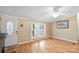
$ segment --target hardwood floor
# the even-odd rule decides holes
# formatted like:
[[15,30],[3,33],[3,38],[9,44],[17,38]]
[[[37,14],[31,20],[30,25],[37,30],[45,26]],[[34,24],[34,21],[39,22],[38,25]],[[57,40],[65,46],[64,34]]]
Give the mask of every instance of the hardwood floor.
[[19,45],[15,48],[16,47],[12,48],[5,48],[5,52],[8,53],[12,52],[15,53],[15,52],[18,53],[79,53],[79,44],[77,43],[73,45],[73,42],[63,41],[65,40],[51,39],[44,39],[46,40],[42,40],[33,42],[20,45]]

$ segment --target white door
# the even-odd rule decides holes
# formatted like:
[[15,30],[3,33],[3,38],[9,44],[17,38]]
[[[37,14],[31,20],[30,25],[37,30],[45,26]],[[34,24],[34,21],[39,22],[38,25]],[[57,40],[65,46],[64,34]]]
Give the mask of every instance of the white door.
[[16,24],[17,18],[9,16],[2,16],[1,19],[1,32],[6,33],[8,33],[7,38],[5,40],[5,47],[15,45],[17,44],[17,40],[16,29],[17,25]]
[[27,42],[26,41],[27,36],[26,38],[27,34],[27,32],[26,34],[27,30],[27,28],[26,24],[27,26],[26,22],[27,24],[26,20],[20,19],[17,21],[17,43],[20,44]]

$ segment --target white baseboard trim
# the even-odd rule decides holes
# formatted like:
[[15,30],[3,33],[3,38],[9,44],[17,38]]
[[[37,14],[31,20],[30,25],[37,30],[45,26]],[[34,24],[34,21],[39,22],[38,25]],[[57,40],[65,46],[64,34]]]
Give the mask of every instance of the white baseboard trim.
[[[29,41],[18,43],[18,45],[19,45],[32,42],[35,41],[42,40],[48,38],[52,38],[52,36],[48,36],[46,37],[42,37],[31,39]],[[35,39],[35,40],[34,41],[34,39]]]
[[22,43],[18,43],[18,45],[25,44],[27,42],[20,42]]
[[17,44],[13,44],[15,45],[5,46],[5,48],[10,48],[8,47],[12,48],[17,46]]
[[62,38],[52,37],[53,38],[63,40],[71,42],[78,43],[78,41],[70,40]]
[[44,40],[44,38],[40,39],[34,39],[36,40],[32,39],[31,40],[24,42],[18,43],[18,45],[19,45],[32,42],[40,40]]
[[52,38],[52,36],[48,36],[45,38]]

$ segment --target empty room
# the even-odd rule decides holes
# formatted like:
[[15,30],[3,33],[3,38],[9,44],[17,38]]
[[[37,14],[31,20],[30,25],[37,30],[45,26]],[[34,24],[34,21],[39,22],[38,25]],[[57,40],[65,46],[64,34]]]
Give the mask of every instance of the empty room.
[[79,53],[79,6],[0,6],[0,53]]

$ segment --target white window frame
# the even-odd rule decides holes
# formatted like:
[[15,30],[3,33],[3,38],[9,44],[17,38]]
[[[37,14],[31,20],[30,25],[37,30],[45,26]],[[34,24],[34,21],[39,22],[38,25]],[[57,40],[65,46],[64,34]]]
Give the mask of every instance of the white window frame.
[[[46,35],[46,24],[44,23],[35,22],[31,22],[31,37],[32,39],[36,38],[45,37]],[[44,24],[44,35],[42,36],[37,37],[33,37],[32,33],[33,29],[32,25],[33,27],[33,23],[34,25],[35,23],[40,24]]]

